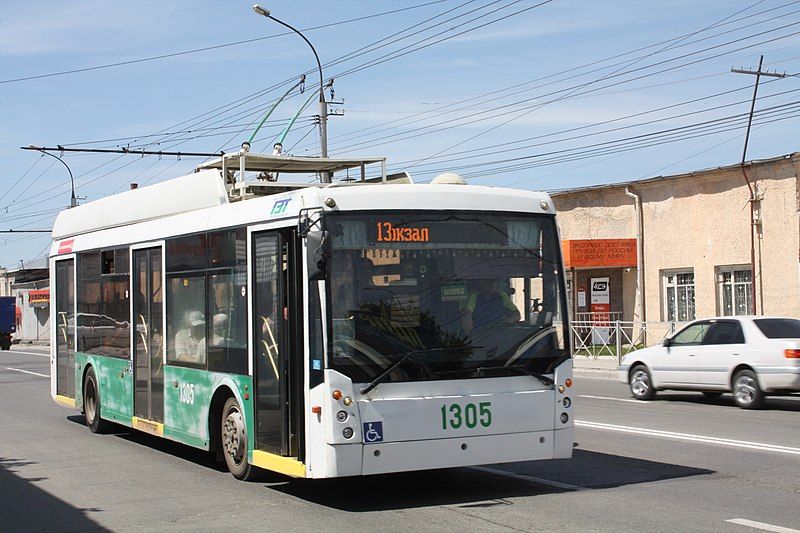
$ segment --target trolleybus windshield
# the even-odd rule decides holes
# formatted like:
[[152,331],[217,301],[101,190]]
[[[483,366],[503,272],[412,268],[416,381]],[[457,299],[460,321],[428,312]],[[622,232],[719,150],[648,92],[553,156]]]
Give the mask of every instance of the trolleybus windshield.
[[397,367],[379,381],[392,382],[508,376],[524,373],[548,373],[568,356],[564,336],[563,278],[554,217],[543,215],[396,211],[354,215],[331,215],[325,223],[331,240],[331,256],[328,262],[331,358],[330,366],[359,383],[368,383],[397,363]]

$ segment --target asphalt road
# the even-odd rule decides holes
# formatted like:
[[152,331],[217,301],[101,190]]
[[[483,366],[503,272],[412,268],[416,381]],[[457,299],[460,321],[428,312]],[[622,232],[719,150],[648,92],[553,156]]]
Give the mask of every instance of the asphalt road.
[[575,458],[568,460],[544,461],[338,480],[293,480],[276,475],[258,483],[239,483],[202,452],[135,432],[122,431],[108,435],[91,435],[78,412],[54,404],[49,398],[48,357],[28,351],[0,353],[0,531],[181,530],[293,531],[297,530],[472,531],[759,531],[800,530],[800,397],[770,400],[763,411],[745,411],[735,408],[729,396],[711,401],[698,394],[670,393],[648,403],[631,400],[625,385],[607,379],[578,376],[574,387],[577,418]]

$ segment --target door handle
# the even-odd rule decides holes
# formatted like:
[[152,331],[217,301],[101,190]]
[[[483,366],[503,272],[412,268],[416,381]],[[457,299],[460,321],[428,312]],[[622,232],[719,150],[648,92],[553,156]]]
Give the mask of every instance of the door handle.
[[694,354],[687,354],[691,357],[694,357],[696,355]]

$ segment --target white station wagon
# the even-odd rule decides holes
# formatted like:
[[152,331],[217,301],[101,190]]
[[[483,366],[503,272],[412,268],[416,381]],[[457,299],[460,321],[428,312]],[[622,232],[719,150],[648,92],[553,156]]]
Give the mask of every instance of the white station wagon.
[[765,317],[720,317],[692,322],[659,345],[629,353],[622,360],[618,370],[619,380],[628,384],[634,397],[641,400],[651,400],[657,391],[666,389],[702,391],[706,396],[717,397],[726,392],[732,392],[736,404],[741,408],[756,409],[763,403],[765,396],[800,392],[800,319]]

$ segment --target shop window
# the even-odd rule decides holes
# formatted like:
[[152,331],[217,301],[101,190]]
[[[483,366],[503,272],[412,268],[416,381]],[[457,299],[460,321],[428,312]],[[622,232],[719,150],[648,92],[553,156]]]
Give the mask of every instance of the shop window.
[[719,289],[719,300],[720,314],[726,316],[748,315],[752,313],[752,272],[750,268],[744,267],[721,267],[717,269],[717,278]]
[[664,309],[664,314],[667,321],[674,321],[681,322],[695,320],[695,294],[694,275],[693,271],[674,271],[663,273]]

